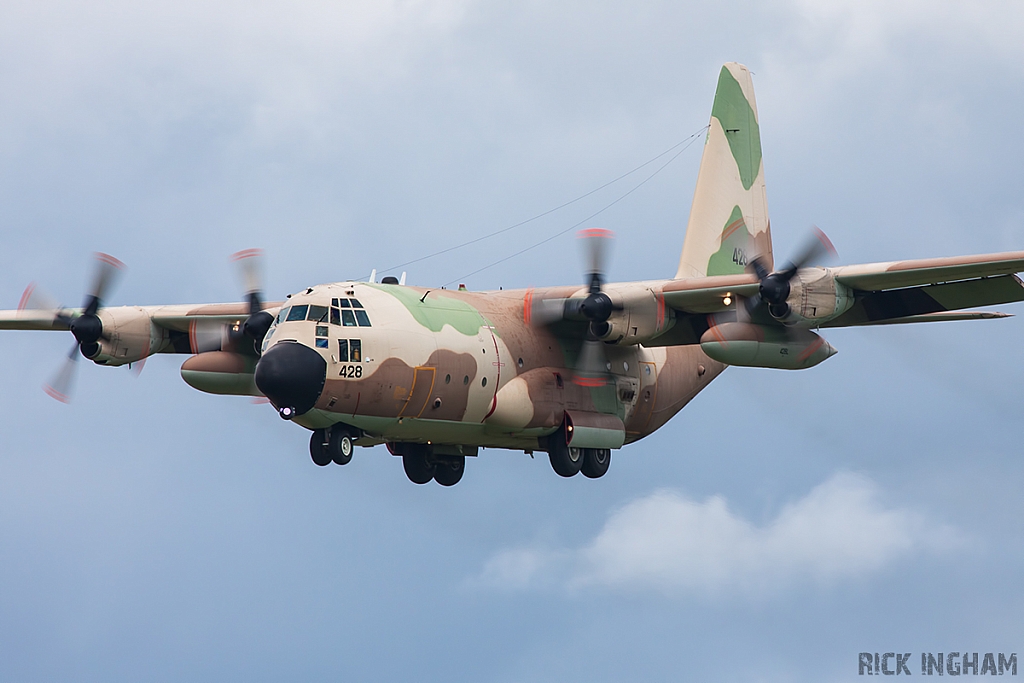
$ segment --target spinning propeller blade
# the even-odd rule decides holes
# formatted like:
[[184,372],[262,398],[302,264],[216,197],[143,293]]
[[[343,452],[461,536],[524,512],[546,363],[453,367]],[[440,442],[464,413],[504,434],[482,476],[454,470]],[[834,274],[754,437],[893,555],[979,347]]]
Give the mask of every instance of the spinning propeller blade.
[[[266,334],[273,322],[273,316],[263,310],[263,251],[259,249],[247,249],[233,254],[232,259],[238,264],[246,291],[246,296],[249,306],[249,316],[244,322],[241,328],[242,333],[252,340],[252,348],[256,355],[260,355],[262,344]],[[203,342],[212,345],[213,341],[209,334],[204,329],[202,336],[211,341]],[[231,338],[232,331],[224,327],[224,339]]]
[[99,339],[105,339],[102,322],[98,316],[103,303],[121,270],[126,266],[115,257],[102,253],[95,253],[96,268],[91,287],[85,297],[81,313],[76,316],[70,315],[55,305],[50,298],[40,292],[34,285],[29,285],[18,308],[23,309],[54,310],[54,319],[69,329],[75,337],[76,342],[53,379],[44,386],[44,391],[53,398],[65,403],[69,402],[74,381],[79,353],[88,358],[94,358],[100,352]]

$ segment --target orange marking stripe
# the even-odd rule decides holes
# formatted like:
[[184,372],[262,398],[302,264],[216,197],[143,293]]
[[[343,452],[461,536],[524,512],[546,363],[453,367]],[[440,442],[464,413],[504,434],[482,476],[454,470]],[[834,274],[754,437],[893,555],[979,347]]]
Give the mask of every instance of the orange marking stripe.
[[825,340],[820,337],[802,353],[798,357],[798,359],[801,363],[805,360],[816,351],[823,345]]
[[257,248],[243,250],[235,253],[231,256],[231,260],[236,261],[262,255],[264,250]]
[[36,286],[35,282],[31,282],[26,288],[24,292],[18,305],[17,310],[20,311],[24,310],[30,297],[34,290]]
[[96,258],[101,261],[119,269],[123,269],[125,266],[123,262],[112,256],[108,254],[97,252],[95,255]]
[[741,218],[726,226],[722,233],[722,239],[724,240],[728,238],[733,233],[737,231],[740,227],[745,226],[745,221]]

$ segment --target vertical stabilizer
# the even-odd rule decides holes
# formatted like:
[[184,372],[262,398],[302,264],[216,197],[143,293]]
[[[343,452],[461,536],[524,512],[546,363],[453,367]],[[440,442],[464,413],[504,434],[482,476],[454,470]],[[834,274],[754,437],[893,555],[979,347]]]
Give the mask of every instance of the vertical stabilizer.
[[721,69],[679,266],[675,278],[686,278],[743,273],[748,260],[756,256],[762,257],[770,270],[773,263],[757,111],[750,71],[742,64],[728,63]]

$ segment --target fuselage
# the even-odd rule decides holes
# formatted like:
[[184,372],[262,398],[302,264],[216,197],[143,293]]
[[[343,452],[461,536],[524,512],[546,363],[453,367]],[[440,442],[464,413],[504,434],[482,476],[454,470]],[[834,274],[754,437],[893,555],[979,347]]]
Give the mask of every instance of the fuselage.
[[[660,427],[724,369],[724,365],[707,357],[698,346],[647,348],[639,344],[606,344],[609,380],[600,386],[582,386],[574,381],[573,367],[580,346],[524,319],[524,302],[528,302],[534,290],[473,292],[356,282],[317,285],[291,297],[280,309],[263,343],[263,358],[273,358],[275,345],[298,344],[318,354],[324,360],[324,379],[311,408],[293,419],[311,430],[343,423],[365,432],[364,444],[388,441],[533,450],[539,440],[559,428],[566,412],[615,416],[623,423],[626,443],[640,439]],[[547,294],[574,295],[579,287],[545,290]]]

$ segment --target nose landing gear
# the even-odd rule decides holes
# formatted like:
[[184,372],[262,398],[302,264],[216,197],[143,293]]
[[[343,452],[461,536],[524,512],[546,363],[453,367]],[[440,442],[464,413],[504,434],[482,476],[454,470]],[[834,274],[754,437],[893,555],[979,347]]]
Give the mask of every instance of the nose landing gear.
[[354,438],[351,432],[342,425],[336,425],[327,430],[322,429],[313,431],[310,440],[310,452],[313,462],[319,466],[325,466],[333,462],[339,465],[344,465],[351,461],[354,447]]

